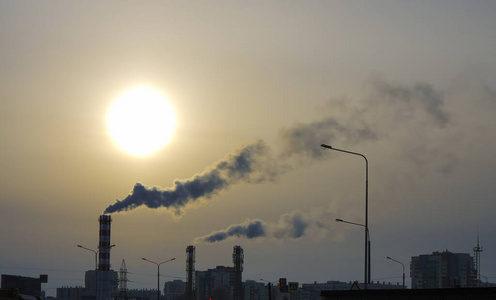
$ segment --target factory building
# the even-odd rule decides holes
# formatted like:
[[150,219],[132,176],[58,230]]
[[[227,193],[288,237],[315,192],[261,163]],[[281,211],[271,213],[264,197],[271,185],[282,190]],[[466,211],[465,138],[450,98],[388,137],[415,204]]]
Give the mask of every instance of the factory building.
[[[187,248],[187,271],[186,294],[188,300],[197,300],[222,299],[242,300],[244,295],[243,290],[242,276],[244,259],[243,249],[239,246],[234,246],[233,251],[233,267],[218,266],[214,269],[208,269],[207,271],[194,271],[194,249],[193,245]],[[194,278],[191,274],[193,270],[194,272]]]
[[17,290],[21,294],[27,295],[35,297],[41,297],[43,296],[41,287],[41,283],[47,283],[48,279],[48,275],[41,275],[37,278],[28,277],[11,275],[1,274],[1,289],[5,289],[8,290],[13,289]]

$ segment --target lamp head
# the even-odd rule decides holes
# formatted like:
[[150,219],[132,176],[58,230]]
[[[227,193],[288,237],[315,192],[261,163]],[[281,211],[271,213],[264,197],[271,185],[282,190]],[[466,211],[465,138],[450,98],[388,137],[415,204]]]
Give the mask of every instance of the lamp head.
[[142,260],[148,260],[146,258],[142,257]]
[[341,219],[335,219],[336,222],[343,222],[343,220]]
[[329,149],[333,149],[332,146],[324,144],[322,144],[319,146],[323,149],[327,149],[325,148]]
[[391,260],[392,258],[388,256],[388,257],[386,258]]

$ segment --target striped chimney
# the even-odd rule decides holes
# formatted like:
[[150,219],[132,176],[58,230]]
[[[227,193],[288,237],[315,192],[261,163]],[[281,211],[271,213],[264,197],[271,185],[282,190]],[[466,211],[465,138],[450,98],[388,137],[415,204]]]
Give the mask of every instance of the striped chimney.
[[99,253],[98,251],[99,256],[98,271],[106,271],[110,270],[110,252],[111,244],[110,246],[111,220],[111,215],[101,215],[99,219],[100,224],[99,237]]

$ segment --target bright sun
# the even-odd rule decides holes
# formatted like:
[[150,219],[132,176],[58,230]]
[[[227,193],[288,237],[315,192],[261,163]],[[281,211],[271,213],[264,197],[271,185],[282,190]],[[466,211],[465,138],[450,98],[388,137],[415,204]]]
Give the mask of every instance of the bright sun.
[[176,124],[174,112],[166,98],[159,92],[153,89],[143,86],[139,86],[126,91],[116,98],[109,111],[107,118],[107,125],[109,134],[119,146],[123,150],[135,156],[144,156],[149,155],[163,147],[171,140]]

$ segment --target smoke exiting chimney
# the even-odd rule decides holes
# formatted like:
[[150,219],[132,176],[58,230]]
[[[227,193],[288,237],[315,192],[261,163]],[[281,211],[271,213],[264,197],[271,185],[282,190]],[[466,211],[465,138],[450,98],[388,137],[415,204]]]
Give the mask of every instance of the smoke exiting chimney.
[[297,124],[280,132],[282,150],[277,158],[273,157],[270,149],[263,140],[258,140],[250,144],[244,145],[201,173],[186,179],[176,179],[171,187],[165,188],[146,186],[140,183],[136,183],[130,194],[123,199],[111,204],[104,210],[105,214],[127,211],[143,206],[150,208],[166,208],[172,210],[177,215],[181,215],[187,206],[191,206],[201,198],[207,199],[240,183],[261,183],[274,180],[280,175],[291,170],[291,158],[294,156],[300,159],[324,159],[330,156],[318,146],[323,142],[338,142],[342,144],[356,143],[360,141],[376,140],[376,133],[365,123],[350,122],[342,123],[339,119],[329,116],[324,119],[307,124]]
[[175,210],[176,215],[180,215],[184,207],[193,203],[200,198],[208,198],[222,191],[227,189],[232,185],[240,182],[257,183],[273,179],[277,174],[273,167],[274,163],[270,158],[268,154],[269,149],[262,140],[242,147],[226,158],[218,162],[213,166],[202,173],[185,180],[176,180],[171,188],[163,189],[156,187],[146,187],[140,183],[136,183],[131,194],[122,200],[117,200],[114,204],[107,207],[104,213],[111,213],[130,210],[140,206],[144,205],[150,208],[158,208],[163,207]]

